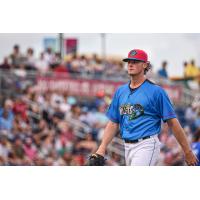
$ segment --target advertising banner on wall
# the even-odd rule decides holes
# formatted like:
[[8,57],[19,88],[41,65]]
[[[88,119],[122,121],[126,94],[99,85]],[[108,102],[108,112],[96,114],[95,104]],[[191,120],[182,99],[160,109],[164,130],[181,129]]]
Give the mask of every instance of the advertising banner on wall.
[[44,38],[43,41],[44,49],[47,50],[45,49],[50,48],[55,52],[58,50],[58,42],[56,38]]
[[[116,90],[120,85],[124,84],[124,82],[118,82],[105,80],[85,79],[76,79],[69,77],[65,76],[67,77],[53,76],[55,77],[38,77],[37,80],[37,84],[35,89],[39,92],[54,91],[63,91],[67,92],[72,95],[79,96],[95,96],[99,91],[103,91],[108,94],[113,95]],[[182,88],[178,86],[162,85],[162,86],[168,94],[171,100],[175,102],[179,102],[181,100],[182,94]]]
[[77,49],[78,41],[76,38],[67,38],[69,39],[65,39],[65,50],[66,54],[72,54],[77,53]]

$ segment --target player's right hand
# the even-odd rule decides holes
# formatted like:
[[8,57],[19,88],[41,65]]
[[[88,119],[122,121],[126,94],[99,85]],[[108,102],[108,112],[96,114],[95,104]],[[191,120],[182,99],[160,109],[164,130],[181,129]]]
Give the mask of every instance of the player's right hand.
[[185,153],[185,160],[187,164],[187,165],[192,166],[193,166],[197,165],[198,161],[198,159],[194,153],[190,150],[189,152]]
[[106,151],[106,147],[105,147],[102,145],[101,144],[96,152],[98,154],[102,156],[105,156]]

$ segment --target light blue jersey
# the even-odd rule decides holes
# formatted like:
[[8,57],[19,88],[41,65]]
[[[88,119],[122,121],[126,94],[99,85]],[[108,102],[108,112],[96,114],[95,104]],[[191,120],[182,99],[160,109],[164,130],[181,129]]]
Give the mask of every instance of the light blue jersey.
[[130,87],[130,82],[118,88],[113,97],[112,102],[108,109],[106,114],[109,119],[114,122],[120,124],[121,135],[123,139],[134,140],[142,138],[148,136],[159,134],[161,129],[161,120],[165,121],[172,118],[176,118],[176,115],[168,96],[164,90],[159,86],[154,84],[147,79],[144,83],[137,88],[133,90]]

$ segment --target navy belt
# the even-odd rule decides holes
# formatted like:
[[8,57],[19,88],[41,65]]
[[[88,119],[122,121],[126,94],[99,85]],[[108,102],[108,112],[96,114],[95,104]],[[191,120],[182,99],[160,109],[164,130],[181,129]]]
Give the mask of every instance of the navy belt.
[[134,140],[130,140],[124,139],[125,143],[136,143],[149,138],[152,136],[147,136],[139,139]]

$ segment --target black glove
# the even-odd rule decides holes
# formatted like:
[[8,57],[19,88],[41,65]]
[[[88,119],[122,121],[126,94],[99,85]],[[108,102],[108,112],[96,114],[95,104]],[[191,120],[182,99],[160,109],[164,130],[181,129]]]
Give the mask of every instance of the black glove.
[[106,159],[102,156],[96,153],[94,154],[93,154],[89,157],[88,164],[86,165],[91,166],[104,166],[105,165],[105,161]]

